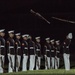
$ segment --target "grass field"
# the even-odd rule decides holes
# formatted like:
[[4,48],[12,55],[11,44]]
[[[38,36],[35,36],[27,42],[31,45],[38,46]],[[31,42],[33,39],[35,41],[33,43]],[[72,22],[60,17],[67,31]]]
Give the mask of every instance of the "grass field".
[[16,72],[12,73],[8,73],[0,74],[1,75],[75,75],[75,69],[71,69],[70,71],[66,71],[63,69],[54,70],[56,69],[50,69],[52,70],[37,70],[39,71],[36,70],[32,71],[20,72],[14,73]]

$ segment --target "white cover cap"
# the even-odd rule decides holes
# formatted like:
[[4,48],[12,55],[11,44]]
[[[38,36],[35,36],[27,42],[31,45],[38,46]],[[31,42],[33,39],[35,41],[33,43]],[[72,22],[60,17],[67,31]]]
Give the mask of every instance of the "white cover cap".
[[8,31],[8,33],[14,33],[14,30],[10,30],[12,31]]
[[53,42],[55,40],[53,39],[49,42]]
[[49,37],[44,39],[46,40],[46,41],[51,39]]
[[15,34],[16,36],[21,35],[21,33],[17,33]]
[[70,39],[74,38],[73,37],[72,33],[70,33],[66,36]]
[[40,39],[40,37],[35,37],[35,39]]
[[59,43],[60,41],[61,40],[57,40],[56,43]]
[[6,30],[4,29],[0,29],[0,32],[4,32]]
[[22,35],[22,37],[28,37],[29,35],[30,34],[26,34]]

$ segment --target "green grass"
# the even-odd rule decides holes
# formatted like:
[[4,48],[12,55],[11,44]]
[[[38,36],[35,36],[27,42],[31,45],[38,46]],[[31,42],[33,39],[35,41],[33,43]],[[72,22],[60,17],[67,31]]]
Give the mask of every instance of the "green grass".
[[60,69],[56,70],[54,69],[50,69],[52,70],[37,70],[39,71],[36,70],[32,71],[20,72],[14,73],[16,72],[12,73],[8,73],[0,74],[1,75],[59,75],[57,74],[62,75],[70,75],[74,74],[75,75],[75,69],[71,69],[70,71],[65,71],[64,69]]

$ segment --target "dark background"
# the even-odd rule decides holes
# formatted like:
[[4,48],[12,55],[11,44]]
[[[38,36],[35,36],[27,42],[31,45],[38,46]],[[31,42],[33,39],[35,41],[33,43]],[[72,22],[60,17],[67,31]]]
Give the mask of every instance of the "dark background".
[[[75,53],[75,41],[74,43],[75,39],[74,37],[75,35],[75,24],[74,24],[60,21],[50,18],[54,16],[57,17],[70,20],[75,21],[75,4],[74,0],[0,0],[0,29],[5,28],[6,30],[6,38],[8,37],[7,32],[9,30],[15,30],[15,34],[17,32],[21,32],[23,34],[27,33],[30,34],[33,38],[33,40],[35,36],[41,36],[42,39],[41,44],[45,43],[44,42],[45,37],[51,37],[49,38],[57,40],[59,39],[61,40],[61,44],[65,38],[66,35],[70,32],[74,33],[73,34],[73,39],[71,45],[71,52],[73,56]],[[38,12],[47,19],[52,23],[50,25],[48,24],[43,20],[42,20],[30,13],[30,9],[32,9],[37,12]]]

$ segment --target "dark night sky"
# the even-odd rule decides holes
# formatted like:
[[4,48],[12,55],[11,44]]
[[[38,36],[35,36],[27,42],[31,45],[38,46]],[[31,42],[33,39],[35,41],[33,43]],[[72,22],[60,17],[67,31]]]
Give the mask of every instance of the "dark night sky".
[[[59,39],[62,41],[64,40],[66,35],[70,32],[74,33],[73,34],[73,36],[75,36],[75,25],[70,23],[58,21],[59,20],[55,20],[51,18],[53,16],[66,19],[71,20],[73,20],[74,22],[75,18],[75,4],[74,0],[7,0],[9,1],[5,0],[0,0],[0,29],[3,28],[7,29],[6,30],[6,34],[8,30],[14,29],[16,33],[17,32],[21,32],[22,34],[27,33],[28,33],[33,36],[33,38],[36,36],[41,36],[41,38],[44,38],[42,40],[46,37],[50,36],[53,40],[54,37],[56,40]],[[43,15],[46,19],[48,19],[51,23],[50,25],[45,22],[37,17],[33,15],[30,13],[30,9],[32,9],[37,12],[38,12]],[[75,38],[73,37],[72,43],[71,46],[72,51],[70,51],[74,53],[75,51],[75,45],[74,47],[75,43]]]

